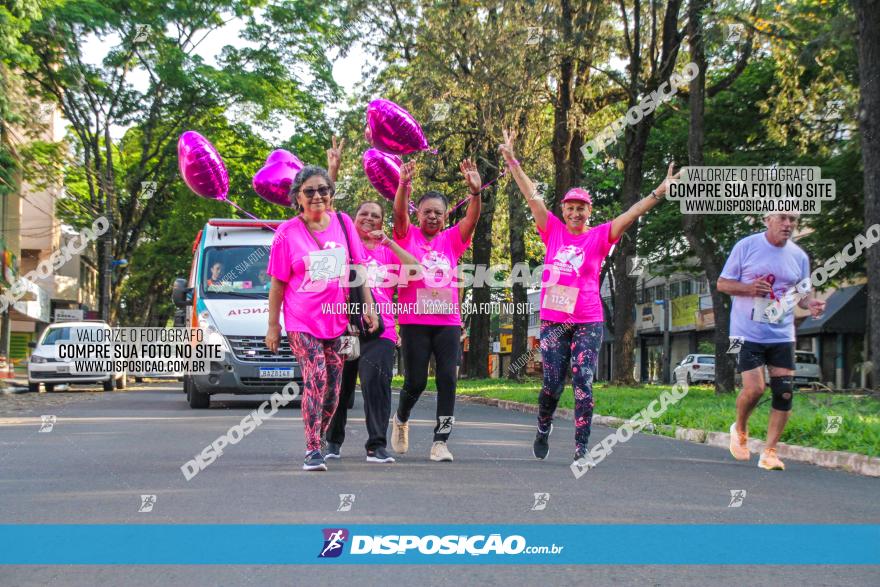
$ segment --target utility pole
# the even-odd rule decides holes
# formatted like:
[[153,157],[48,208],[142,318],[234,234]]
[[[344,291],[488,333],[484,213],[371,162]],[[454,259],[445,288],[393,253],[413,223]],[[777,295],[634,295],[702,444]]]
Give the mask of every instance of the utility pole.
[[668,279],[664,281],[664,292],[663,301],[664,309],[663,358],[662,373],[663,383],[670,383],[670,356],[671,352],[670,337],[670,324],[671,312],[669,294]]
[[101,265],[101,319],[109,323],[110,319],[110,305],[111,287],[112,265],[112,227],[102,238],[104,239],[103,248],[104,253]]
[[[114,224],[113,217],[114,201],[113,197],[114,191],[111,172],[112,166],[112,160],[108,155],[106,171],[103,177],[104,183],[104,207],[103,211],[108,223],[108,230],[103,236],[103,257],[101,265],[101,319],[109,324],[111,315],[111,301],[113,262],[113,245]],[[110,143],[109,130],[105,140]]]

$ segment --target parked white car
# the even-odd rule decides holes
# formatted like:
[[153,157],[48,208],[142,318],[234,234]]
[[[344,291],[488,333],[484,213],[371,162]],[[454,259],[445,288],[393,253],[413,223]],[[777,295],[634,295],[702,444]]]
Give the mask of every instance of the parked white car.
[[114,385],[118,389],[125,389],[127,385],[127,374],[122,372],[71,373],[73,365],[72,360],[58,358],[57,343],[61,341],[73,341],[80,340],[77,331],[90,330],[109,330],[110,326],[106,322],[96,321],[84,321],[82,322],[62,322],[49,325],[43,332],[38,341],[28,344],[33,349],[28,364],[28,387],[31,392],[39,392],[39,385],[43,384],[47,392],[53,391],[55,386],[61,384],[85,384],[102,383],[105,391],[113,391]]
[[701,382],[708,383],[714,383],[715,375],[715,359],[714,355],[704,354],[688,354],[684,360],[675,367],[674,374],[675,381],[686,381],[688,384]]
[[821,382],[821,372],[818,359],[814,353],[807,351],[795,351],[795,368],[794,386],[804,385],[808,385],[814,382]]
[[[814,382],[818,383],[822,381],[821,371],[818,358],[815,354],[809,351],[799,351],[795,350],[795,371],[793,385],[795,387],[803,387],[808,386]],[[764,368],[764,376],[765,384],[769,386],[770,377],[769,370],[766,365]],[[735,385],[739,388],[742,384],[742,377],[740,373],[736,373],[735,378]]]

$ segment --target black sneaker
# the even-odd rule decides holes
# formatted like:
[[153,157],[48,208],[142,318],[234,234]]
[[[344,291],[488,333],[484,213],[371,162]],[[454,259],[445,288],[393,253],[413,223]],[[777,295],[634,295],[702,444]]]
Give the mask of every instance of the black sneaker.
[[378,448],[367,451],[366,461],[376,463],[394,463],[395,459],[389,455],[386,451],[384,447],[378,447]]
[[324,459],[341,459],[341,444],[336,443],[332,442],[327,442],[323,448],[322,452]]
[[541,432],[539,428],[533,445],[533,454],[537,459],[542,460],[548,456],[549,452],[549,437],[552,432],[553,427],[551,423],[550,428],[547,432]]
[[306,455],[303,465],[303,470],[310,471],[326,471],[327,469],[324,459],[321,454],[320,450],[313,450]]

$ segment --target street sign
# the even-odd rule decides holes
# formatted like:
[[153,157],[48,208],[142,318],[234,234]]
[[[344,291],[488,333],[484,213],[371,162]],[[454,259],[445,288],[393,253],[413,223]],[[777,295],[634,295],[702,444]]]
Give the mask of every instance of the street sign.
[[82,321],[84,318],[84,312],[80,309],[55,309],[55,322],[72,321]]

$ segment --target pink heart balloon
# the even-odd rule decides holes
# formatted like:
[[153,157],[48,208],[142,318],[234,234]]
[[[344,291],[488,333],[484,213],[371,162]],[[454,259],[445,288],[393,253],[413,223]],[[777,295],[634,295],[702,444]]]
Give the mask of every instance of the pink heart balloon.
[[228,172],[222,159],[216,149],[206,138],[194,131],[186,131],[180,137],[178,144],[178,159],[180,173],[188,187],[199,196],[211,199],[224,200],[228,194],[229,184]]
[[363,166],[368,179],[373,187],[386,199],[393,201],[400,181],[400,168],[402,161],[399,157],[381,151],[377,149],[369,149],[363,155]]
[[391,101],[380,99],[371,102],[367,109],[367,122],[372,144],[376,148],[386,152],[398,155],[407,154],[428,149],[428,142],[419,124],[409,112]]
[[290,188],[299,172],[304,166],[297,158],[293,157],[294,161],[281,161],[267,164],[257,172],[253,178],[252,185],[259,196],[271,203],[287,207],[291,206]]
[[266,160],[266,165],[269,165],[273,163],[285,162],[292,163],[300,169],[305,166],[298,157],[289,151],[282,149],[277,149],[268,156]]

